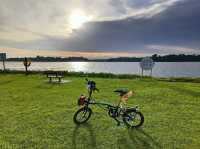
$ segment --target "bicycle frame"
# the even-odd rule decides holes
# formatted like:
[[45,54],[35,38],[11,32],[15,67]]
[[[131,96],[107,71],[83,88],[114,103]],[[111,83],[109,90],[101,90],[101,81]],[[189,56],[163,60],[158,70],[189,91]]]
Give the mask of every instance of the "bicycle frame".
[[93,105],[101,105],[111,107],[115,107],[110,104],[101,102],[97,102],[93,101],[95,100],[91,101],[92,99],[92,95],[93,91],[91,90],[87,91],[89,92],[89,97],[88,95],[87,101],[85,105],[85,106],[89,106],[90,104]]
[[[117,105],[115,106],[108,103],[100,102],[95,102],[95,100],[92,100],[92,95],[93,91],[91,90],[88,91],[89,95],[89,96],[86,101],[84,106],[87,107],[89,107],[89,105],[96,105],[100,107],[101,108],[102,108],[101,106],[105,107],[103,109],[107,111],[109,115],[109,116],[113,118],[117,121],[118,125],[121,123],[117,118],[118,116],[119,118],[122,114],[120,113],[123,111],[123,107],[121,105],[122,101],[120,99]],[[116,111],[112,111],[112,112],[110,111],[114,109]],[[112,113],[113,112],[115,113]]]
[[101,105],[111,107],[115,108],[113,107],[118,108],[122,107],[120,106],[122,102],[122,100],[120,99],[117,105],[118,106],[114,106],[110,104],[101,102],[94,102],[96,101],[91,102],[92,98],[92,95],[93,91],[92,90],[88,90],[89,95],[87,99],[86,106],[91,105],[89,104],[94,105]]

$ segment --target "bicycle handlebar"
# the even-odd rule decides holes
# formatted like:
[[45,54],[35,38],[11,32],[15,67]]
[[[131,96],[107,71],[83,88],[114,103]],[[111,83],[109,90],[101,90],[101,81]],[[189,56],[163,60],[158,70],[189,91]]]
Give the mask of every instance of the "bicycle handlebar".
[[89,80],[86,78],[85,80],[87,81],[88,89],[88,90],[92,91],[96,91],[99,92],[99,90],[100,89],[96,88],[96,83],[94,81],[90,80]]

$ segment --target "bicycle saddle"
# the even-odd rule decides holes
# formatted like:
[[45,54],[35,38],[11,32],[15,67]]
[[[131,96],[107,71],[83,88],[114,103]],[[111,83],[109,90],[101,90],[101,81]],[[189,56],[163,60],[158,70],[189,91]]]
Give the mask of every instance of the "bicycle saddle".
[[122,89],[118,89],[114,90],[114,92],[119,93],[120,96],[122,96],[128,93],[130,91],[128,89],[120,88]]

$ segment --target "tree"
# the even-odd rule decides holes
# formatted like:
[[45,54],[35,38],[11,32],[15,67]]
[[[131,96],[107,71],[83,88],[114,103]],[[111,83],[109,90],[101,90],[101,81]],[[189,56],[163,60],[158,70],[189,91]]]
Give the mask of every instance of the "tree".
[[31,64],[31,61],[29,60],[25,57],[24,61],[23,62],[23,63],[25,67],[26,75],[28,75],[28,68]]

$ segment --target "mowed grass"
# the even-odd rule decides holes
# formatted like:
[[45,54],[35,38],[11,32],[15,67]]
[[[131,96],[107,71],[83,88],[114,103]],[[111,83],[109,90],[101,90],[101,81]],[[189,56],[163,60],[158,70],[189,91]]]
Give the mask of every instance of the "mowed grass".
[[87,93],[84,77],[64,77],[72,82],[63,84],[49,83],[44,75],[30,75],[26,76],[22,74],[0,74],[0,148],[7,149],[11,148],[28,149],[101,149],[140,149],[144,148],[148,149],[161,148],[174,149],[172,148],[188,149],[200,147],[200,83],[168,82],[160,81],[148,78],[144,79],[115,79],[89,78],[96,81],[98,87],[101,92],[93,94],[97,101],[104,101],[112,103],[116,103],[118,99],[117,95],[113,93],[114,89],[123,87],[128,88],[134,91],[135,95],[129,99],[127,106],[135,105],[139,105],[141,110],[145,117],[145,124],[139,129],[127,129],[125,125],[117,126],[115,121],[109,117],[105,111],[96,107],[92,107],[93,115],[86,125],[78,126],[73,123],[73,114],[78,110],[77,99],[81,93]]

